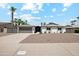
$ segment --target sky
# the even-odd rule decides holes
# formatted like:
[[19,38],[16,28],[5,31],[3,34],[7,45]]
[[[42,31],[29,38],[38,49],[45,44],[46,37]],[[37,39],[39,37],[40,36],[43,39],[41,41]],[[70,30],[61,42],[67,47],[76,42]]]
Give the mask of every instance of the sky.
[[14,18],[19,18],[23,20],[24,21],[26,21],[27,20],[29,24],[34,25],[40,25],[42,21],[43,22],[47,22],[45,23],[53,22],[61,25],[65,25],[70,24],[68,23],[72,20],[75,20],[77,16],[78,18],[79,14],[79,3],[0,3],[0,22],[10,22],[11,20],[11,14],[10,7],[12,6],[16,8],[16,10],[14,14]]

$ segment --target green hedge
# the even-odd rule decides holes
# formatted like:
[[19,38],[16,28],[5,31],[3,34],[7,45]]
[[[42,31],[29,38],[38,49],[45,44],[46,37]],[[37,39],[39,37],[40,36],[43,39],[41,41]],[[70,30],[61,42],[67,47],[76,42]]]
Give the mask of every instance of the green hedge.
[[79,33],[79,29],[74,31],[76,32],[74,33]]

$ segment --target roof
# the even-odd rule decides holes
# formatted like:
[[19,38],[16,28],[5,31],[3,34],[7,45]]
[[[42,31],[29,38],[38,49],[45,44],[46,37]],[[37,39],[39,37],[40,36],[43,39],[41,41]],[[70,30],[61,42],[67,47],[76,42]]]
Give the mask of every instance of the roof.
[[79,26],[76,26],[66,25],[66,28],[79,28]]
[[9,22],[0,22],[0,26],[6,27],[11,26],[11,23]]
[[49,27],[64,27],[64,26],[51,22],[46,25],[44,26]]
[[0,25],[8,24],[12,24],[9,22],[0,22]]
[[1,27],[11,28],[15,28],[17,26],[13,26],[10,22],[0,22],[0,27],[3,26]]
[[79,27],[65,27],[68,28],[79,28]]
[[58,25],[58,24],[50,22],[51,23],[46,24],[49,25]]
[[61,25],[51,22],[45,25],[42,25],[42,27],[66,27],[62,25]]
[[20,27],[32,27],[34,26],[28,25],[17,25]]

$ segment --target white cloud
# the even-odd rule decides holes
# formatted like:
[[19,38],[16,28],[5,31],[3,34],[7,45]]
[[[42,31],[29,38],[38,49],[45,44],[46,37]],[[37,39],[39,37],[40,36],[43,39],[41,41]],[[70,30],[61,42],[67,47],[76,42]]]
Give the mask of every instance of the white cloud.
[[9,5],[6,7],[9,9],[12,7]]
[[40,9],[41,10],[44,10],[42,8],[43,4],[41,3],[26,3],[26,5],[25,3],[21,9],[22,10],[30,10],[35,13],[38,13]]
[[48,16],[43,16],[46,18]]
[[0,7],[5,8],[7,4],[8,3],[0,3]]
[[64,5],[64,7],[69,7],[73,4],[71,3],[63,3]]
[[19,18],[16,14],[14,17],[15,18]]
[[73,18],[71,19],[70,20],[70,21],[77,20],[77,18]]
[[52,15],[50,16],[44,16],[44,18],[49,18],[47,17],[52,18],[55,16]]
[[31,21],[31,20],[42,19],[40,17],[36,17],[31,15],[32,14],[24,14],[19,16],[21,19]]
[[26,5],[25,3],[21,9],[22,10],[30,10],[31,9],[32,10],[34,8],[32,3],[27,3]]
[[56,8],[54,8],[53,7],[52,12],[56,12]]
[[67,11],[67,8],[63,8],[62,11],[63,12]]
[[[9,10],[8,15],[11,15],[11,12]],[[16,11],[15,13],[14,11],[14,15],[17,15]]]
[[63,3],[64,9],[63,7],[62,12],[64,12],[68,10],[68,8],[73,4],[71,3]]
[[52,18],[55,16],[50,16]]
[[39,11],[37,10],[33,11],[31,12],[33,13],[39,13]]

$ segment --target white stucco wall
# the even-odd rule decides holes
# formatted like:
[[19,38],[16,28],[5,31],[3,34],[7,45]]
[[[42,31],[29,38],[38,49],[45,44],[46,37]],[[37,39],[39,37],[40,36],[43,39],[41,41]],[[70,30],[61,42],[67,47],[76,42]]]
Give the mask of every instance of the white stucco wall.
[[46,31],[46,27],[41,27],[42,33],[45,33]]
[[67,31],[65,30],[67,29],[63,28],[60,30],[57,29],[59,28],[51,28],[50,32],[49,29],[48,31],[46,27],[42,27],[41,30],[42,28],[42,33],[46,33],[44,32],[49,33],[49,32],[52,33],[63,33]]
[[57,29],[56,29],[51,28],[51,30],[47,30],[47,28],[45,27],[40,28],[42,29],[42,33],[46,33],[44,32],[49,33],[49,32],[52,33],[57,33]]
[[57,33],[57,29],[51,29],[51,33]]
[[65,33],[66,32],[66,28],[62,28],[62,33]]
[[4,28],[3,32],[6,33],[7,33],[7,28]]
[[35,29],[35,27],[32,27],[32,32],[34,35]]

